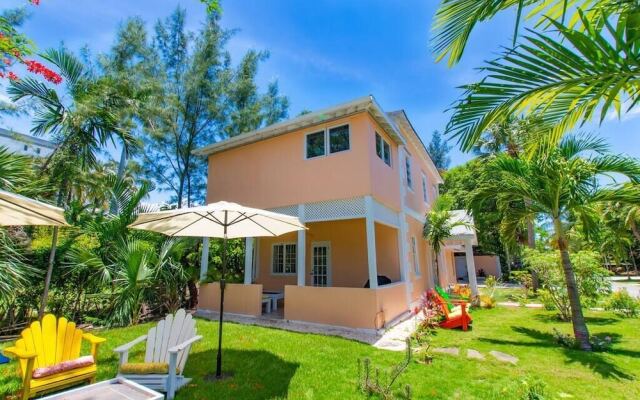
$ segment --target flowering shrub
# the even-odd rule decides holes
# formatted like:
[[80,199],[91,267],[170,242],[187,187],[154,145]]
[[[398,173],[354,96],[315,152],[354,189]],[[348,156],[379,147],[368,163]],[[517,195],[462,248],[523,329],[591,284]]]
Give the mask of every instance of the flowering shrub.
[[640,315],[640,299],[633,298],[627,291],[626,289],[622,289],[622,290],[612,293],[605,304],[605,309],[614,311],[617,314],[623,317],[628,318],[636,317]]
[[[19,80],[18,74],[8,69],[17,63],[24,64],[29,72],[39,75],[51,83],[58,84],[63,81],[61,76],[38,61],[23,58],[30,55],[34,52],[33,46],[30,40],[22,34],[18,32],[10,22],[5,18],[0,15],[0,78],[5,78],[14,81]],[[30,3],[36,6],[40,4],[40,0],[29,0]]]
[[458,296],[465,299],[469,299],[471,296],[471,290],[469,286],[465,285],[455,284],[453,287],[452,291],[454,295]]

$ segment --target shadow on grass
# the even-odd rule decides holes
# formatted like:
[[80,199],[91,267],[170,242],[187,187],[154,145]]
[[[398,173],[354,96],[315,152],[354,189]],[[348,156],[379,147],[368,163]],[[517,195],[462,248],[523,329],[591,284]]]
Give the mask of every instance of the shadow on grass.
[[209,399],[215,394],[216,399],[263,399],[288,398],[289,384],[300,364],[286,361],[272,353],[262,350],[249,350],[223,349],[223,374],[231,373],[232,377],[216,382],[205,381],[204,376],[215,372],[216,358],[216,351],[208,350],[191,354],[185,369],[185,376],[193,378],[193,381],[180,391],[178,399]]
[[[605,354],[625,355],[631,357],[640,357],[640,352],[621,349],[609,349],[606,353],[596,352],[587,352],[571,348],[563,347],[555,342],[555,339],[552,333],[529,328],[512,326],[512,330],[533,339],[536,341],[526,341],[506,340],[487,338],[478,338],[482,341],[495,344],[518,346],[544,348],[553,348],[561,350],[567,358],[566,363],[569,364],[577,362],[590,369],[604,378],[620,380],[635,380],[635,376],[624,371],[606,358]],[[621,337],[619,334],[605,333],[599,333],[598,336],[610,336],[613,343],[619,342]]]
[[[585,317],[586,325],[609,325],[618,323],[621,321],[619,318],[599,317]],[[533,318],[537,320],[544,323],[571,323],[567,321],[562,321],[558,318],[556,314],[536,314]]]

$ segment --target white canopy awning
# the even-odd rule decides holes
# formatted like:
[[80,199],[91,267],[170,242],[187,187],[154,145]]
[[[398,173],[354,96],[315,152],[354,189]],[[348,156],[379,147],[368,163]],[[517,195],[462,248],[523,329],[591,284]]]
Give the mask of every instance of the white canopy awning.
[[14,226],[35,225],[58,226],[68,226],[64,216],[64,209],[54,206],[16,194],[0,190],[0,226]]

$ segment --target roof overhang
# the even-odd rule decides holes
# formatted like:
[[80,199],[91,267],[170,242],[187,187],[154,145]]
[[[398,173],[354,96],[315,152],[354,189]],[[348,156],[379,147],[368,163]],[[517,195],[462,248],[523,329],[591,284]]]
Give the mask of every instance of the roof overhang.
[[298,117],[249,132],[194,150],[193,154],[201,156],[207,156],[235,148],[282,135],[297,130],[302,129],[359,113],[368,112],[375,121],[399,144],[404,145],[406,141],[397,125],[382,109],[371,95],[353,100],[352,101],[318,111],[302,115]]
[[465,244],[469,242],[473,245],[478,245],[476,231],[473,217],[464,210],[452,210],[450,219],[449,220],[452,225],[457,225],[452,228],[451,236],[444,241],[446,247],[454,247]]

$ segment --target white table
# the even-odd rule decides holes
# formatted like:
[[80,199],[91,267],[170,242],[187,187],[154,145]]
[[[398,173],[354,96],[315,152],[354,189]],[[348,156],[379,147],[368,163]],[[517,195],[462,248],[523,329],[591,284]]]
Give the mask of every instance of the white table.
[[121,377],[104,381],[48,396],[41,400],[160,400],[164,399],[164,395],[160,393]]
[[275,311],[277,310],[277,304],[278,300],[283,299],[284,299],[284,294],[283,292],[271,291],[263,291],[263,295],[268,296],[271,298],[272,304],[272,310]]

